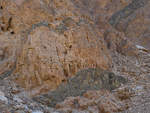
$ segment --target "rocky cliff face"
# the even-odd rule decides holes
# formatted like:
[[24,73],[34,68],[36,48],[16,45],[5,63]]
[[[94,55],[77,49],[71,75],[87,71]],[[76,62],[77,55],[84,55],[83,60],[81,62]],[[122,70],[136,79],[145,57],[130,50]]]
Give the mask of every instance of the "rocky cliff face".
[[[1,16],[2,20],[1,25],[1,29],[2,35],[7,35],[0,39],[6,41],[4,42],[0,41],[5,45],[1,45],[1,54],[3,62],[2,71],[1,73],[4,73],[8,71],[13,69],[16,75],[18,75],[16,82],[17,82],[25,88],[30,89],[39,87],[39,91],[43,89],[55,89],[62,81],[66,81],[68,77],[75,75],[75,73],[83,69],[88,68],[94,68],[98,67],[106,70],[111,70],[111,57],[108,49],[121,52],[124,54],[126,54],[127,49],[132,47],[126,47],[128,44],[127,40],[124,37],[124,35],[112,29],[110,25],[106,24],[104,28],[100,28],[102,23],[107,21],[100,15],[97,15],[106,12],[104,8],[109,6],[109,1],[104,2],[98,1],[89,2],[85,1],[73,1],[69,0],[65,1],[45,1],[47,0],[39,1],[35,0],[27,1],[11,1],[7,0],[5,1],[1,1]],[[102,9],[102,12],[97,12],[95,8]],[[9,63],[4,62],[4,58]],[[108,10],[107,16],[110,15]],[[85,10],[89,8],[89,10]]]
[[[39,103],[51,105],[55,107],[56,103],[64,101],[69,96],[83,96],[82,98],[78,98],[79,102],[84,98],[83,94],[91,90],[99,90],[103,89],[112,91],[111,90],[116,88],[126,81],[126,80],[115,75],[120,75],[120,69],[124,71],[130,67],[125,68],[127,61],[131,58],[133,62],[128,64],[134,68],[134,61],[139,61],[139,52],[135,45],[141,45],[146,48],[150,48],[149,45],[150,41],[149,34],[149,23],[150,19],[148,10],[150,4],[148,0],[114,0],[116,1],[108,0],[0,0],[0,75],[0,79],[3,80],[9,78],[16,84],[23,88],[22,91],[18,91],[19,95],[25,95],[29,97],[34,96],[34,100]],[[107,106],[102,104],[93,104],[99,112],[110,112],[111,109],[107,111]],[[122,108],[114,105],[114,111],[118,111]],[[112,76],[105,76],[105,73],[113,73]],[[62,105],[57,105],[62,109],[67,109]],[[43,93],[47,93],[45,101]],[[69,103],[75,100],[70,100],[65,102]],[[147,53],[149,49],[145,49]],[[104,95],[99,93],[96,95]],[[89,99],[86,99],[88,104]],[[107,91],[104,92],[109,95]],[[125,57],[126,59],[121,59]],[[35,97],[36,95],[40,96]]]

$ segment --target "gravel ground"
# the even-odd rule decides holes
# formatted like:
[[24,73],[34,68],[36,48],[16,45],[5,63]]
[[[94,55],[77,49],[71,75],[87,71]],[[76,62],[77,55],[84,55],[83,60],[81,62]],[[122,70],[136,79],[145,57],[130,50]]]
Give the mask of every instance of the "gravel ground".
[[129,109],[125,111],[121,112],[122,113],[150,113],[150,53],[148,52],[142,52],[141,50],[140,55],[140,64],[139,62],[140,72],[141,72],[139,76],[133,78],[135,79],[133,83],[132,84],[132,85],[127,86],[135,90],[135,97],[134,95],[131,99],[131,105]]

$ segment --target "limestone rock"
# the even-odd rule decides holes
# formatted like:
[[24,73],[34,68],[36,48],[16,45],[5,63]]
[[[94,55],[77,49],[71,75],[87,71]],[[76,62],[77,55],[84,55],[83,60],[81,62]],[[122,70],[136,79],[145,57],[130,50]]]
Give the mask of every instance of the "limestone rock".
[[63,36],[63,34],[59,34],[55,31],[51,31],[48,27],[42,26],[34,29],[30,34],[26,43],[23,48],[22,52],[18,60],[16,68],[16,73],[20,75],[17,79],[18,82],[24,86],[29,89],[38,87],[39,86],[42,90],[43,88],[54,89],[63,81],[64,81],[69,77],[73,76],[77,72],[85,68],[94,68],[98,67],[104,69],[108,69],[111,64],[111,59],[108,55],[107,50],[99,38],[94,35],[92,31],[88,30],[90,29],[88,25],[83,25],[81,26],[76,26],[73,31],[71,30],[67,30]]
[[[0,108],[1,112],[50,112],[59,113],[57,112],[68,113],[89,113],[93,112],[98,113],[105,113],[118,112],[128,108],[125,104],[124,100],[128,100],[131,95],[128,92],[120,91],[118,95],[114,95],[114,89],[119,87],[127,81],[121,76],[124,76],[130,80],[129,88],[136,80],[141,80],[137,82],[136,86],[142,86],[139,84],[145,83],[145,80],[150,81],[147,76],[146,80],[145,76],[149,75],[149,45],[150,41],[149,36],[150,31],[149,26],[150,22],[149,9],[150,4],[149,0],[0,0],[0,85],[0,90],[5,93],[0,95]],[[138,92],[144,91],[145,85],[141,91],[141,87],[135,87],[135,93]],[[5,103],[2,101],[9,101]]]
[[3,59],[0,71],[2,79],[8,76],[15,70],[14,74],[18,76],[16,82],[22,86],[28,89],[32,89],[38,87],[39,91],[44,90],[54,89],[63,81],[67,78],[74,75],[78,71],[83,68],[98,67],[105,69],[110,69],[111,65],[111,58],[106,47],[104,43],[102,34],[99,30],[95,28],[91,21],[81,15],[74,5],[74,3],[70,0],[60,2],[59,0],[54,1],[40,0],[32,0],[28,1],[20,0],[22,1],[14,0],[6,0],[0,2],[1,8],[1,19],[0,17],[1,27],[1,43],[0,59]]
[[1,0],[0,3],[0,45],[0,74],[0,78],[3,79],[7,77],[13,73],[16,77],[15,81],[20,85],[30,91],[31,91],[31,95],[38,94],[49,90],[53,90],[58,87],[60,83],[64,82],[70,77],[74,75],[79,71],[86,68],[94,68],[98,67],[107,70],[111,70],[112,64],[111,52],[116,52],[120,53],[124,55],[136,55],[136,50],[125,35],[121,33],[114,29],[116,27],[109,25],[109,20],[111,24],[111,20],[115,21],[113,14],[117,11],[126,6],[133,3],[129,0],[125,1],[119,0],[113,2],[110,0],[103,1],[99,0],[92,0],[94,1],[86,0],[60,0],[29,0]]

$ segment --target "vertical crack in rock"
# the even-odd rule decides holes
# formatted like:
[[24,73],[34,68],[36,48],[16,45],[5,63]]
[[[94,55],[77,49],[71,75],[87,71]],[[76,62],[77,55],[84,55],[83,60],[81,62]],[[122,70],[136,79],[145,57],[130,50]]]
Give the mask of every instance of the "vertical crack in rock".
[[133,0],[130,4],[121,10],[113,14],[111,18],[109,19],[109,23],[114,27],[116,28],[117,26],[123,19],[127,19],[127,21],[126,21],[124,25],[128,23],[128,21],[129,21],[133,20],[130,18],[128,19],[127,18],[134,14],[134,12],[140,8],[144,7],[148,2],[148,0]]
[[59,86],[56,90],[52,91],[47,94],[44,94],[33,98],[33,100],[34,100],[43,104],[50,106],[55,107],[56,104],[63,101],[66,97],[69,97],[74,96],[72,97],[78,96],[82,96],[86,91],[91,90],[95,90],[106,89],[111,91],[112,90],[118,87],[123,83],[126,83],[126,79],[120,76],[116,76],[114,73],[97,68],[88,68],[90,69],[85,69],[78,72],[75,77],[68,79],[67,83],[66,84],[64,83]]

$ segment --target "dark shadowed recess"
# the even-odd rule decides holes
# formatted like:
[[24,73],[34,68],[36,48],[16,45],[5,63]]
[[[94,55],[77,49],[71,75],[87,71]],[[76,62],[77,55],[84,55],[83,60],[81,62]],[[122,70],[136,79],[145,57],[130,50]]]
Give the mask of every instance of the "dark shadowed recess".
[[91,90],[97,90],[106,89],[111,91],[112,90],[119,87],[122,84],[126,83],[127,81],[126,79],[120,76],[116,76],[114,73],[97,68],[88,68],[90,69],[85,69],[80,71],[76,74],[77,75],[73,77],[69,79],[68,79],[67,83],[64,83],[59,86],[55,91],[52,91],[46,94],[41,95],[33,98],[33,100],[34,100],[48,106],[55,107],[56,104],[63,101],[67,97],[71,97],[82,96],[86,91]]

